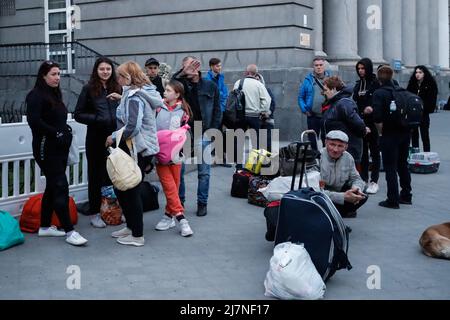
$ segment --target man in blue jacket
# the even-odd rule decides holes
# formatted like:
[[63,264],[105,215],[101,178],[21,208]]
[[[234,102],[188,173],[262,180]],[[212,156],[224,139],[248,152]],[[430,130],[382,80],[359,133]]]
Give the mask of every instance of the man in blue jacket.
[[[225,112],[227,100],[229,94],[228,89],[226,85],[224,79],[224,75],[221,73],[222,69],[221,59],[217,58],[211,58],[209,61],[209,65],[210,69],[207,73],[204,78],[208,80],[212,81],[217,85],[219,92],[220,107],[222,114]],[[223,163],[220,165],[227,167],[231,167],[231,165],[226,163],[226,156],[225,158],[226,150],[226,142],[224,138],[223,149],[224,155],[223,159]],[[221,127],[225,131],[223,121]],[[224,136],[225,138],[225,133]]]
[[[305,79],[299,89],[298,104],[303,114],[307,115],[307,125],[309,130],[314,130],[319,138],[320,137],[320,133],[322,114],[322,106],[325,101],[323,94],[323,80],[331,75],[325,71],[326,61],[323,57],[316,57],[313,61],[313,73],[310,73]],[[313,148],[317,149],[317,142],[310,136]]]

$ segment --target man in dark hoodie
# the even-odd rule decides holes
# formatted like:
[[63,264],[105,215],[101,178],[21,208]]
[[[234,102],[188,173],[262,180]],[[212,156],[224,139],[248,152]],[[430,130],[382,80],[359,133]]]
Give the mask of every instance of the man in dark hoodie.
[[[353,98],[358,106],[358,111],[366,126],[367,133],[363,139],[363,150],[360,169],[358,168],[362,178],[367,184],[367,193],[372,194],[376,194],[379,188],[378,185],[381,159],[380,158],[379,135],[373,119],[373,106],[372,102],[373,94],[380,86],[376,76],[373,72],[373,62],[368,58],[362,58],[356,65],[356,71],[360,79],[357,81],[353,91]],[[372,160],[372,171],[369,181],[369,149]]]

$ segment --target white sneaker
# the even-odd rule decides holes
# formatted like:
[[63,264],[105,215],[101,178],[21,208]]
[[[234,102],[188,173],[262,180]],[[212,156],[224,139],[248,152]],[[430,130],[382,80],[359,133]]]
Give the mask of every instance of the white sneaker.
[[145,242],[144,237],[133,237],[132,235],[128,235],[128,236],[120,238],[117,239],[117,242],[123,245],[129,245],[138,246],[136,247],[144,246]]
[[106,224],[102,219],[100,215],[101,214],[91,215],[90,223],[93,227],[98,228],[105,228],[106,226]]
[[80,246],[85,245],[88,241],[88,240],[81,236],[78,232],[74,231],[66,238],[66,242],[67,242],[72,245],[76,246]]
[[112,233],[111,236],[114,238],[120,238],[128,236],[132,234],[132,230],[126,227],[124,228],[119,230]]
[[66,235],[67,234],[63,231],[59,231],[56,226],[52,226],[48,228],[39,228],[38,235],[40,237],[61,237]]
[[174,217],[170,218],[168,216],[164,215],[163,217],[154,228],[159,231],[164,231],[169,229],[175,227],[176,223],[175,224],[175,219]]
[[186,219],[182,219],[180,222],[180,226],[181,234],[183,237],[188,237],[192,235],[193,233],[193,232],[187,220]]
[[366,191],[369,194],[376,194],[378,192],[379,188],[378,184],[374,182],[370,182],[368,187]]

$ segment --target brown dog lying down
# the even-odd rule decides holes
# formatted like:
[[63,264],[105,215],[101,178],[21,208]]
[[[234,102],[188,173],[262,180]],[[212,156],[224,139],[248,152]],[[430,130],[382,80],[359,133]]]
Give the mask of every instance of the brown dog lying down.
[[429,228],[425,230],[421,237],[419,241],[425,255],[436,258],[450,259],[450,222],[429,227]]

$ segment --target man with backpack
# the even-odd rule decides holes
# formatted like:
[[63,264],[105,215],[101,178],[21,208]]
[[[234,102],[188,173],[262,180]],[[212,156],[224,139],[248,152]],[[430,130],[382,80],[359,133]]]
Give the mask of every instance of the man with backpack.
[[[299,88],[298,104],[303,114],[307,115],[307,122],[308,130],[314,130],[316,133],[316,137],[321,137],[320,133],[321,129],[322,113],[322,107],[326,100],[323,94],[324,88],[323,81],[326,77],[330,77],[330,72],[325,71],[326,65],[326,60],[322,57],[316,57],[313,61],[313,72],[307,76]],[[308,136],[312,144],[313,149],[317,150],[317,143],[313,134]]]
[[[245,98],[245,120],[243,124],[243,130],[252,129],[256,131],[257,145],[252,147],[255,149],[259,149],[259,132],[262,123],[261,116],[270,115],[271,98],[265,86],[258,79],[258,68],[254,63],[247,66],[245,74],[245,78],[237,81],[234,86],[234,90],[235,90],[241,87]],[[237,164],[236,169],[242,168],[242,164]],[[242,152],[242,146],[236,151]]]
[[[383,163],[386,174],[387,190],[387,199],[379,203],[380,206],[392,209],[399,209],[399,204],[403,204],[412,205],[412,198],[411,177],[408,168],[408,157],[410,137],[410,128],[402,114],[406,114],[407,104],[408,99],[404,99],[403,89],[395,86],[392,80],[394,72],[392,68],[388,66],[382,66],[378,71],[378,77],[381,87],[374,92],[373,98],[374,120],[380,136],[380,146],[382,154]],[[399,176],[401,190],[399,194],[398,180],[397,175]]]

